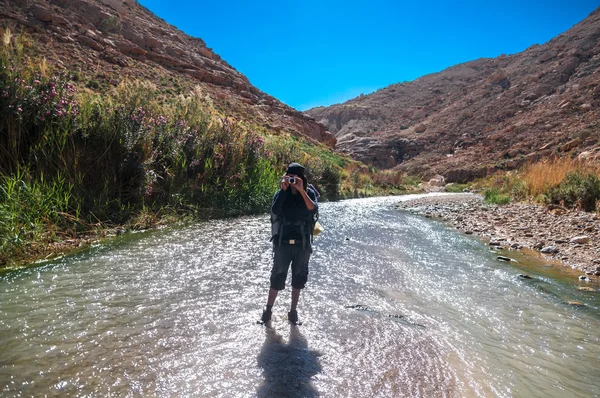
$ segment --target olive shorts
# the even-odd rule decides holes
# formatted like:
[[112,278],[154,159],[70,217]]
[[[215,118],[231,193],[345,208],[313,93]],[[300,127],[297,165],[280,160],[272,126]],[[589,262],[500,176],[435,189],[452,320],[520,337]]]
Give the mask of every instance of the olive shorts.
[[285,287],[285,282],[290,264],[292,268],[292,287],[298,289],[304,289],[308,276],[308,263],[312,251],[311,248],[303,249],[301,245],[292,245],[283,243],[279,246],[274,246],[274,262],[270,278],[271,288],[277,290],[283,290]]

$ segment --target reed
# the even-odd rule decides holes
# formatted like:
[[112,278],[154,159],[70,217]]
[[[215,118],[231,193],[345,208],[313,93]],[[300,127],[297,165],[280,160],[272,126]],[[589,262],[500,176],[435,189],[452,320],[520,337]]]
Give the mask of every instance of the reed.
[[133,228],[149,226],[165,215],[202,217],[230,216],[266,211],[287,164],[293,161],[303,163],[309,171],[309,179],[321,193],[323,200],[380,193],[387,187],[397,187],[401,182],[400,174],[388,172],[382,174],[328,148],[285,133],[274,135],[264,127],[237,120],[217,108],[210,97],[197,86],[184,95],[166,96],[151,82],[125,79],[116,87],[99,94],[76,85],[88,79],[57,72],[43,59],[37,63],[22,56],[26,39],[4,31],[0,61],[0,136],[0,260],[23,255],[35,245],[50,245],[54,240],[93,232],[99,226],[127,225]]
[[587,173],[600,174],[600,169],[598,166],[586,161],[562,157],[563,158],[553,158],[538,162],[526,165],[520,174],[520,178],[526,186],[528,196],[536,197],[545,193],[549,190],[558,186],[563,182],[568,174],[575,173]]

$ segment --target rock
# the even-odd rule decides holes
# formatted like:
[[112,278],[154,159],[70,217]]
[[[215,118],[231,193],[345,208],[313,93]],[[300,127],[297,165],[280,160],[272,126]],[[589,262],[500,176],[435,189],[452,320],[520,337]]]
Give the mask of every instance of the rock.
[[550,49],[548,49],[539,55],[538,58],[537,58],[540,63],[544,63],[556,57],[557,56],[556,52]]
[[577,288],[579,289],[578,290],[590,292],[594,292],[595,290],[594,288],[585,286],[581,286]]
[[580,302],[581,301],[570,300],[566,302],[570,305],[577,306],[584,306],[584,303]]
[[130,23],[123,22],[122,25],[122,36],[136,45],[141,48],[145,47],[145,42],[143,37],[139,34],[137,32],[134,27],[129,24]]
[[416,126],[414,130],[415,132],[420,134],[425,132],[427,128],[428,127],[424,124],[420,124]]
[[588,243],[590,240],[591,239],[587,236],[579,236],[572,238],[570,241],[570,243],[583,244]]
[[49,10],[43,7],[39,6],[35,6],[33,10],[33,16],[37,19],[44,22],[50,22],[52,21],[54,16],[52,14]]
[[533,279],[532,277],[526,274],[519,274],[519,277],[525,279]]
[[158,49],[160,49],[161,45],[160,45],[159,41],[154,38],[150,36],[145,36],[144,39],[145,47],[150,50],[154,51]]
[[331,148],[335,148],[337,141],[337,139],[331,132],[327,131],[321,131],[321,141]]
[[205,48],[201,48],[197,50],[201,53],[200,54],[207,58],[211,59],[213,58],[213,54],[209,49]]
[[539,242],[534,245],[533,244],[533,249],[540,250],[544,247],[545,244],[543,242]]
[[570,150],[576,147],[582,143],[582,139],[581,138],[578,138],[574,139],[561,146],[561,151],[565,152]]
[[127,9],[123,6],[123,1],[113,0],[100,0],[100,2],[112,8],[116,11],[121,15],[125,15],[127,13]]
[[444,177],[440,175],[437,175],[428,181],[429,185],[434,186],[441,187],[445,185],[445,179]]
[[600,276],[600,271],[595,271],[594,274],[596,276]]
[[584,103],[586,104],[581,105],[581,109],[584,110],[588,110],[592,109],[592,105],[588,103]]
[[580,275],[582,276],[579,276],[579,280],[585,280],[589,279],[584,275]]
[[87,36],[78,36],[77,39],[79,42],[93,49],[98,51],[102,51],[104,48],[101,44],[91,38]]
[[563,239],[557,239],[553,241],[557,244],[563,244],[569,242]]
[[565,214],[568,212],[568,209],[563,206],[553,204],[549,204],[547,207],[550,212],[556,215],[560,215]]
[[93,30],[89,29],[84,32],[84,35],[91,38],[91,39],[98,40],[99,38],[99,37]]
[[116,41],[114,46],[118,49],[117,50],[126,55],[145,55],[146,53],[147,52],[143,49],[133,44],[123,41]]
[[558,253],[559,251],[559,249],[555,246],[546,246],[541,249],[541,253],[548,254]]
[[470,235],[474,234],[472,233],[474,232],[470,230],[466,230],[465,233],[465,234]]
[[512,261],[511,258],[503,256],[498,256],[497,259],[503,261],[510,262]]

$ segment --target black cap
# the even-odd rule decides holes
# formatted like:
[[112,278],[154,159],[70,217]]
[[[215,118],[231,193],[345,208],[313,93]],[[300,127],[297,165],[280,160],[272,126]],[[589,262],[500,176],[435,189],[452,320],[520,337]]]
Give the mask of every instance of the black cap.
[[298,163],[289,163],[286,173],[286,174],[290,174],[300,176],[298,177],[303,177],[304,175],[305,168],[301,165]]

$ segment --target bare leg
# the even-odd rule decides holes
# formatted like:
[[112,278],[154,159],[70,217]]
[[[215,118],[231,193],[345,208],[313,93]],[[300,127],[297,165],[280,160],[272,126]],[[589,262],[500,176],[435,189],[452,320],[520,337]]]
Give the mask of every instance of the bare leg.
[[278,290],[276,290],[272,288],[270,288],[268,296],[267,305],[268,306],[273,306],[273,305],[278,294]]
[[294,288],[292,290],[291,298],[292,296],[291,303],[291,311],[296,311],[297,305],[298,303],[301,290],[302,289],[298,289]]

